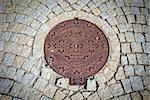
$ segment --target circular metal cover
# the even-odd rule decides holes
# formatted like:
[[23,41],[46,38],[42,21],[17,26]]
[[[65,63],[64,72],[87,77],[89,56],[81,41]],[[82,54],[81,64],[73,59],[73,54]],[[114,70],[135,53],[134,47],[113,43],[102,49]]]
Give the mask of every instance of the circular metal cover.
[[101,29],[100,29],[95,25],[90,22],[83,20],[75,18],[75,19],[68,20],[60,23],[54,27],[52,29],[47,36],[45,40],[45,44],[44,48],[45,58],[47,62],[51,67],[51,68],[59,74],[65,77],[68,77],[70,80],[69,84],[72,85],[81,85],[85,83],[86,78],[94,74],[100,70],[104,65],[108,57],[109,51],[108,41],[107,40],[104,34]]

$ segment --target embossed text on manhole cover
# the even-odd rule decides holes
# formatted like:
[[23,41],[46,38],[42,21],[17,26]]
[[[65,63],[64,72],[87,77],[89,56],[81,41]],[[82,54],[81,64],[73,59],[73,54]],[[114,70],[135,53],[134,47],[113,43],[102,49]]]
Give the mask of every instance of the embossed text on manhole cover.
[[70,80],[69,84],[72,85],[80,85],[84,84],[87,77],[91,76],[100,70],[104,65],[108,57],[109,52],[109,48],[107,39],[101,29],[100,29],[95,25],[90,22],[83,20],[75,18],[75,19],[68,20],[60,23],[53,27],[47,36],[45,40],[44,50],[45,58],[47,62],[55,72],[65,77],[68,77]]

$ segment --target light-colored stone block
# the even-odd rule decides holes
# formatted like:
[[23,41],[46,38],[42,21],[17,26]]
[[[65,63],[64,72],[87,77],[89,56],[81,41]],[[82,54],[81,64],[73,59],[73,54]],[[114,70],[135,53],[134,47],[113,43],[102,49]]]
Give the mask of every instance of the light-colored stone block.
[[46,85],[48,84],[48,81],[45,80],[41,78],[38,78],[36,83],[34,84],[34,88],[35,88],[40,91],[43,91],[44,90]]
[[111,17],[106,20],[108,21],[110,25],[117,25],[118,23],[117,19],[115,17]]
[[137,57],[138,64],[148,64],[148,58],[147,54],[137,54],[136,53]]
[[118,70],[115,75],[115,79],[118,80],[125,79],[125,77],[123,67],[119,67]]
[[57,87],[51,84],[48,84],[44,90],[44,92],[43,93],[47,96],[51,98],[53,98],[54,95],[57,89]]
[[119,24],[123,23],[127,23],[126,17],[123,15],[119,15],[121,16],[117,16],[116,18]]
[[125,65],[127,66],[124,66],[125,75],[128,77],[129,76],[133,76],[134,74],[134,67],[130,65]]
[[22,80],[23,75],[24,76],[25,71],[21,69],[17,69],[14,79],[15,80],[18,82],[21,82]]
[[54,97],[55,100],[63,100],[64,99],[66,95],[60,90],[57,90],[57,91]]
[[26,72],[22,79],[21,83],[27,86],[32,86],[34,82],[36,79],[36,78],[33,74],[27,73]]
[[8,67],[7,71],[6,71],[5,75],[7,78],[14,79],[16,72],[17,69],[13,67]]
[[132,52],[142,52],[142,48],[141,43],[132,42],[131,45]]
[[125,93],[129,93],[133,91],[132,90],[131,86],[130,79],[125,79],[120,81],[122,82]]
[[134,54],[127,54],[128,60],[130,65],[131,64],[137,64],[136,57],[136,55]]
[[0,84],[0,92],[2,93],[6,93],[4,94],[8,93],[13,84],[13,81],[12,81],[8,79],[1,79]]
[[0,51],[2,51],[3,50],[5,41],[0,41]]
[[123,43],[121,44],[122,52],[123,53],[130,53],[131,52],[130,47],[130,43]]
[[15,58],[15,55],[14,55],[10,53],[6,53],[4,56],[4,58],[3,63],[8,66],[12,66],[13,62]]
[[20,55],[23,57],[27,57],[25,58],[29,57],[29,56],[31,52],[31,50],[32,48],[28,46],[23,46],[22,50]]
[[116,83],[118,84],[114,84],[110,86],[110,90],[111,92],[114,96],[118,96],[122,94],[123,94],[124,91],[123,90],[121,83]]
[[136,65],[137,66],[134,66],[136,76],[137,75],[141,75],[142,77],[145,73],[145,70],[143,65]]
[[80,92],[78,92],[70,97],[72,98],[70,99],[75,100],[80,100],[84,99],[84,98]]
[[140,76],[135,76],[137,77],[130,77],[130,80],[133,91],[137,91],[144,90],[143,84],[142,80]]
[[98,91],[98,93],[99,97],[103,100],[105,100],[109,99],[113,97],[112,93],[110,91],[109,87],[107,87],[102,90]]
[[97,87],[97,84],[95,79],[88,79],[87,81],[87,85],[86,89],[89,91],[96,91]]
[[61,79],[57,79],[56,86],[60,87],[65,88],[67,89],[69,86],[69,79],[67,78],[59,78]]
[[19,94],[23,86],[23,85],[16,83],[15,82],[10,92],[10,95],[17,97]]
[[134,38],[134,34],[131,32],[125,32],[125,34],[127,42],[134,42],[135,41]]

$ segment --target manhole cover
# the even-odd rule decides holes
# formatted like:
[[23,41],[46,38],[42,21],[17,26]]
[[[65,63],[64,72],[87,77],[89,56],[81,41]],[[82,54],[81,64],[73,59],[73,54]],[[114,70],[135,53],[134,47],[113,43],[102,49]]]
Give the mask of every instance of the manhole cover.
[[86,78],[94,74],[100,70],[104,65],[108,57],[109,51],[108,41],[102,31],[95,25],[87,21],[75,18],[75,19],[68,20],[60,23],[53,28],[52,29],[47,36],[45,41],[45,45],[44,49],[45,57],[46,60],[53,70],[65,77],[68,77],[70,80],[69,84],[72,85],[81,85],[85,83]]

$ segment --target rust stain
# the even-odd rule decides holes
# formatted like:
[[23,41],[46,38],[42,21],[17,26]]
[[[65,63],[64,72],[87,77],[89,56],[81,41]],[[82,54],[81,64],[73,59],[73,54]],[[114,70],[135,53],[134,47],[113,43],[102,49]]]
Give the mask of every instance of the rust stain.
[[100,29],[95,25],[90,22],[83,20],[75,18],[70,20],[65,21],[58,24],[54,27],[52,29],[48,34],[45,40],[44,49],[45,58],[47,62],[55,72],[65,77],[68,77],[70,80],[69,84],[72,85],[81,85],[85,84],[85,82],[86,78],[93,75],[97,72],[103,67],[107,60],[109,53],[109,47],[107,39],[101,29]]

